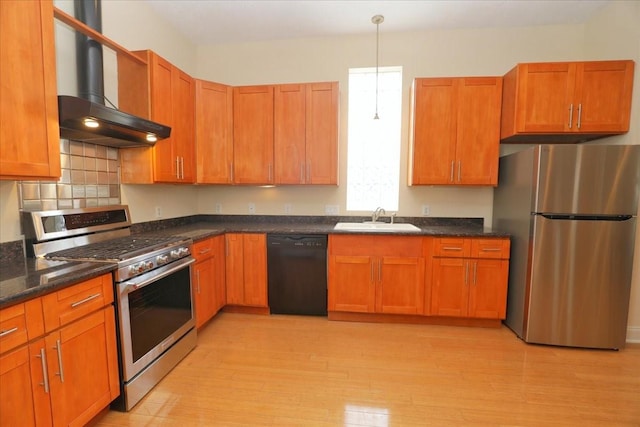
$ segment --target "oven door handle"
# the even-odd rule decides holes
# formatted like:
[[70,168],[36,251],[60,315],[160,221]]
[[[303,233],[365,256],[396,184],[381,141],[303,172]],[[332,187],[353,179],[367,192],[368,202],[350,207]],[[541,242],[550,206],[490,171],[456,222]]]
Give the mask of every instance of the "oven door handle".
[[[123,282],[123,293],[128,294],[134,291],[142,288],[158,280],[174,273],[179,270],[184,268],[195,262],[195,259],[191,257],[188,257],[174,263],[169,266],[172,267],[162,271],[151,271],[152,277],[146,279],[139,282],[129,281]],[[144,274],[143,276],[139,276],[139,278],[146,276]]]

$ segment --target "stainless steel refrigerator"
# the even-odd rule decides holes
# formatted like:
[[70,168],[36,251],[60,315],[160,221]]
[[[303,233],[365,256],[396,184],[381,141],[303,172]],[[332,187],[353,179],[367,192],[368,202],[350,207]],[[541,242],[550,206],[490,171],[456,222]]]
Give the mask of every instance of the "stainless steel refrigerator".
[[541,145],[501,157],[499,164],[499,182],[494,194],[493,228],[512,234],[506,325],[526,342],[575,347],[619,349],[625,345],[640,183],[640,145]]

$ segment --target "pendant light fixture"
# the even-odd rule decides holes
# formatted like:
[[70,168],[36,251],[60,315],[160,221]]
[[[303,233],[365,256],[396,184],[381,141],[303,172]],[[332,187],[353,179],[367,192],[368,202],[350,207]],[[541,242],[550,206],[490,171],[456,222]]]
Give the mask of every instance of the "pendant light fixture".
[[375,100],[375,111],[374,120],[379,120],[378,109],[378,90],[379,68],[379,26],[384,20],[384,16],[380,15],[376,15],[371,18],[372,23],[376,24],[376,77]]

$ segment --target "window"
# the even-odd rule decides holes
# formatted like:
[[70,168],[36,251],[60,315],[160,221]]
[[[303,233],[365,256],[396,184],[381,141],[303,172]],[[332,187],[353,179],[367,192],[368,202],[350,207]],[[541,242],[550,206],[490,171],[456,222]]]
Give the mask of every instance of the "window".
[[347,211],[372,211],[381,206],[388,211],[398,211],[400,159],[402,85],[402,67],[380,67],[378,74],[378,111],[379,119],[374,120],[376,101],[376,68],[349,69],[348,118],[347,189]]

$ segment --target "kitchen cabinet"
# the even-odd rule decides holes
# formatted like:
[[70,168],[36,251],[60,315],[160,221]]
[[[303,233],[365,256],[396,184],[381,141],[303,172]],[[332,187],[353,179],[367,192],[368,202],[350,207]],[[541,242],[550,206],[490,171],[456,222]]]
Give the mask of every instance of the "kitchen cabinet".
[[225,237],[226,247],[226,260],[225,264],[227,304],[232,305],[259,307],[268,307],[267,290],[267,267],[266,244],[266,234],[258,233],[227,233]]
[[502,77],[469,77],[467,78],[420,78],[414,80],[412,95],[412,133],[409,180],[410,185],[497,185],[501,101],[502,91]]
[[196,261],[192,268],[192,290],[195,309],[196,327],[200,328],[218,312],[226,303],[225,263],[224,252],[224,236],[216,236],[193,243],[192,254]]
[[275,184],[337,184],[338,98],[338,82],[327,82],[325,83],[291,84],[279,85],[275,86],[274,128]]
[[434,256],[432,268],[432,279],[430,315],[437,316],[494,319],[504,319],[506,312],[506,301],[508,274],[508,263],[510,244],[509,239],[463,238],[436,238],[434,242]]
[[169,62],[152,51],[146,50],[133,53],[147,61],[146,88],[141,93],[148,93],[147,112],[140,113],[140,74],[119,71],[119,107],[125,111],[135,113],[171,127],[171,137],[159,141],[151,148],[129,148],[121,149],[121,182],[133,184],[160,182],[171,183],[195,183],[195,82],[191,77]]
[[502,108],[501,138],[503,142],[579,142],[627,132],[629,128],[634,66],[634,62],[630,60],[614,61],[565,62],[547,63],[529,63],[519,64],[504,76],[504,96]]
[[264,85],[262,86],[245,86],[233,88],[233,181],[238,184],[274,184],[274,86]]
[[234,181],[232,175],[233,161],[233,89],[229,86],[196,79],[195,103],[196,163],[197,183],[206,184],[230,184]]
[[[3,385],[0,389],[0,425],[85,425],[119,395],[119,384],[113,301],[113,286],[110,273],[31,300],[25,303],[3,309],[0,313],[0,323],[4,334],[0,339],[0,375]],[[9,324],[13,324],[12,329],[4,329]]]
[[423,314],[425,297],[425,237],[354,235],[329,235],[328,294],[328,311],[338,311],[368,313],[403,314]]
[[2,90],[2,101],[0,105],[0,179],[58,179],[61,173],[60,156],[60,137],[58,121],[57,88],[54,37],[53,2],[49,0],[39,1],[0,1],[0,86]]

